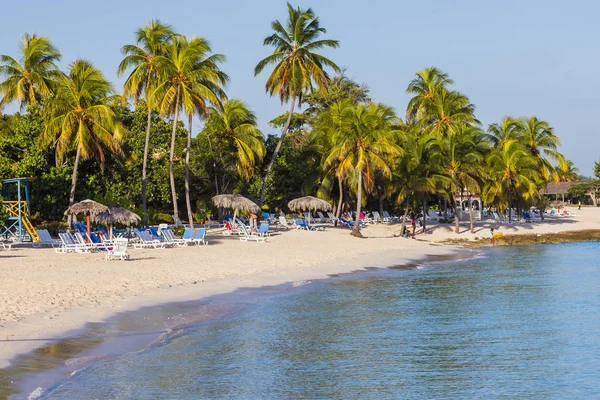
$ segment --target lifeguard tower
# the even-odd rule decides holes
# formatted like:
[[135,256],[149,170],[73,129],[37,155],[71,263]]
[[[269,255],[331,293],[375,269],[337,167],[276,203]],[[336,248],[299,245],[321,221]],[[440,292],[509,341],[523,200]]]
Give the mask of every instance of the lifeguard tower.
[[17,178],[2,180],[2,195],[3,199],[2,206],[6,211],[8,215],[8,219],[4,227],[0,227],[0,236],[11,237],[21,241],[40,241],[39,237],[30,220],[29,191],[29,183],[27,178]]

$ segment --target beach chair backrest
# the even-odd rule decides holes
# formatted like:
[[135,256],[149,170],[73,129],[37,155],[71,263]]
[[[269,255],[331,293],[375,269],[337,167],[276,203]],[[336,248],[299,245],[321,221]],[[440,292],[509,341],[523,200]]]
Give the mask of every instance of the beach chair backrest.
[[267,233],[269,229],[269,224],[267,223],[261,223],[259,228],[258,232],[262,234]]
[[193,239],[194,235],[194,229],[190,228],[186,228],[182,237],[182,239],[187,239],[185,240]]
[[204,228],[197,228],[194,235],[194,239],[201,240],[203,240],[205,237],[206,233],[206,229]]
[[305,220],[304,220],[300,218],[296,218],[296,225],[297,225],[301,227],[305,227],[307,225]]
[[286,226],[287,228],[288,224],[287,221],[285,217],[286,216],[279,216],[279,221],[282,226]]
[[114,242],[112,252],[114,256],[126,256],[127,254],[127,249],[128,239],[126,238],[118,238],[114,240]]

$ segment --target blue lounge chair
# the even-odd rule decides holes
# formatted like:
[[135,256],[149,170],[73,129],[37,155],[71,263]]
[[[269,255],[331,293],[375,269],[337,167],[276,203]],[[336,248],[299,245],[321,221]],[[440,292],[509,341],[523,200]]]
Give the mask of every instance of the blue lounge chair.
[[206,228],[198,228],[200,229],[196,229],[194,235],[193,240],[196,244],[200,244],[201,243],[205,245],[209,242],[205,240],[206,232]]
[[254,233],[261,236],[270,236],[269,229],[270,225],[267,223],[261,223],[258,230]]
[[309,225],[305,220],[300,218],[296,218],[296,224],[297,228],[302,229],[304,229],[314,231],[316,230],[321,231],[325,230],[325,227],[320,225]]

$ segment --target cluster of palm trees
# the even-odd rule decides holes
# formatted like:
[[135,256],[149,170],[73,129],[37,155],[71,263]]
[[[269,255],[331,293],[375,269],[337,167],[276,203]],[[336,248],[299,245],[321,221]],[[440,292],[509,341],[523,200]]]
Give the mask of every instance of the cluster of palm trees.
[[[423,212],[432,196],[447,202],[456,211],[455,196],[480,194],[485,203],[506,210],[542,201],[540,191],[549,181],[576,178],[576,168],[558,152],[559,140],[548,123],[535,117],[517,119],[508,117],[484,130],[468,97],[453,88],[453,82],[448,75],[433,67],[417,72],[406,91],[413,95],[402,118],[389,106],[371,101],[362,89],[342,77],[331,78],[327,70],[340,74],[341,70],[333,61],[316,52],[323,48],[336,49],[340,42],[322,37],[326,32],[311,9],[295,8],[288,3],[288,15],[285,23],[272,21],[273,33],[264,40],[264,45],[273,47],[273,52],[255,66],[255,76],[273,66],[265,87],[266,93],[290,104],[279,140],[266,167],[260,195],[261,205],[273,165],[295,117],[303,121],[310,131],[307,135],[322,157],[322,175],[321,196],[331,198],[335,180],[340,191],[335,213],[340,213],[350,194],[355,194],[357,220],[353,234],[360,235],[358,217],[368,194],[375,190],[381,201],[387,197],[404,206],[406,216],[410,205],[423,204]],[[266,155],[264,137],[257,127],[256,117],[244,102],[227,98],[225,91],[229,78],[221,68],[226,57],[213,53],[206,39],[181,35],[168,25],[155,20],[136,31],[136,43],[122,47],[124,57],[117,69],[117,75],[127,75],[122,94],[117,93],[101,72],[86,60],[75,60],[64,73],[57,67],[61,54],[48,38],[32,35],[23,36],[19,60],[1,55],[0,74],[6,78],[0,84],[0,110],[8,103],[17,102],[23,110],[28,105],[42,106],[46,124],[41,136],[45,144],[55,146],[57,163],[62,163],[67,154],[75,154],[70,203],[74,202],[77,167],[80,160],[95,156],[103,166],[104,151],[120,152],[125,133],[113,107],[127,100],[146,103],[148,112],[142,171],[142,204],[147,224],[147,162],[153,113],[173,120],[169,159],[169,173],[174,217],[179,215],[173,165],[180,158],[174,153],[178,127],[187,116],[187,142],[185,154],[185,192],[188,220],[194,224],[190,196],[190,156],[193,118],[198,115],[205,123],[202,133],[207,136],[209,147],[218,149],[215,161],[234,167],[240,178],[249,182]],[[321,98],[321,107],[308,107],[302,114],[293,111],[308,99]],[[333,80],[337,90],[328,92]],[[219,193],[219,183],[215,175],[215,189]]]
[[[385,189],[377,193],[380,198],[391,197],[399,204],[404,203],[405,217],[412,201],[415,208],[417,200],[423,201],[422,214],[426,215],[427,201],[434,196],[445,201],[454,212],[457,233],[460,228],[456,197],[467,196],[471,208],[472,195],[480,195],[484,202],[508,213],[510,219],[512,208],[523,209],[526,205],[538,204],[543,207],[543,197],[540,192],[550,181],[570,180],[577,179],[577,169],[557,150],[561,142],[548,123],[537,118],[504,118],[500,124],[491,124],[486,132],[474,115],[475,108],[466,96],[450,87],[453,83],[448,75],[433,67],[418,72],[406,90],[413,95],[409,102],[404,118],[399,117],[387,106],[370,102],[339,102],[321,114],[313,129],[314,140],[320,143],[324,160],[325,174],[333,175],[339,180],[340,208],[344,185],[353,189],[357,200],[357,218],[354,234],[359,234],[358,216],[364,201],[363,191],[370,192],[376,187]],[[329,177],[322,182],[330,189]],[[472,213],[469,213],[471,230],[473,229]]]

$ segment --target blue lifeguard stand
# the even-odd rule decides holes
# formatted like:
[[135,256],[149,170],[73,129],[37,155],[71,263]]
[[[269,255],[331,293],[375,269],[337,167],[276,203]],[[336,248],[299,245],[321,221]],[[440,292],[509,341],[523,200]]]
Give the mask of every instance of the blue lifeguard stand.
[[3,198],[2,207],[7,211],[8,217],[4,227],[0,227],[0,236],[12,237],[20,241],[39,241],[39,237],[30,219],[29,190],[29,182],[27,178],[16,178],[14,179],[7,179],[2,181],[2,196]]

